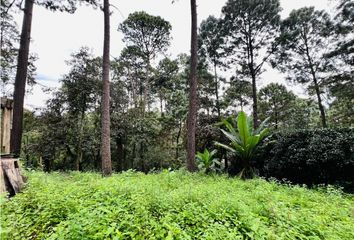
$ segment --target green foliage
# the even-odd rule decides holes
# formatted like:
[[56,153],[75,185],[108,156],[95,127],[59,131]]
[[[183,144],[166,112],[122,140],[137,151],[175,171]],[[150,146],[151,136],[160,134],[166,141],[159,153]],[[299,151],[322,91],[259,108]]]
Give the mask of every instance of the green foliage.
[[[352,34],[354,27],[354,2],[351,0],[339,0],[337,3],[336,15],[334,19],[335,23],[335,28],[334,29],[336,33],[335,40],[336,48],[329,53],[326,57],[332,58],[336,58],[336,60],[340,59],[345,63],[352,66],[354,65],[354,38]],[[342,73],[339,73],[339,75],[343,75],[348,74],[345,68],[342,68]]]
[[290,16],[281,23],[281,33],[277,40],[278,48],[272,62],[274,67],[278,68],[283,72],[287,74],[288,79],[300,83],[311,83],[310,88],[314,87],[314,80],[308,76],[316,75],[318,83],[319,83],[325,73],[331,69],[331,62],[326,59],[324,53],[328,49],[330,42],[330,38],[332,27],[329,14],[324,11],[325,10],[319,11],[315,10],[314,7],[306,7],[291,11]]
[[277,50],[272,62],[273,66],[277,68],[287,75],[287,79],[296,82],[307,85],[308,94],[317,96],[318,106],[321,116],[322,127],[327,127],[325,112],[322,97],[326,85],[324,79],[326,79],[331,71],[334,71],[334,63],[328,59],[325,55],[331,45],[331,36],[333,28],[333,24],[328,13],[323,10],[318,12],[314,7],[304,7],[293,11],[289,15],[281,24],[281,35],[276,39]]
[[[0,65],[0,72],[1,96],[12,96],[13,92],[13,86],[15,78],[17,66],[17,58],[19,46],[20,38],[20,34],[14,17],[16,13],[14,1],[5,0],[1,0],[0,5],[0,16],[1,20],[0,25],[1,44]],[[27,85],[32,86],[36,83],[35,79],[36,69],[35,62],[38,58],[36,54],[30,53],[29,58],[27,76]]]
[[289,114],[287,122],[288,122],[287,126],[282,130],[287,130],[291,129],[296,130],[303,129],[307,129],[314,128],[320,126],[319,120],[318,117],[318,107],[316,103],[312,100],[310,99],[296,98],[293,104],[289,110]]
[[311,185],[316,184],[320,184],[349,183],[353,191],[354,175],[354,129],[350,128],[345,128],[341,129],[324,129],[302,130],[286,133],[287,132],[273,134],[263,146],[258,157],[261,171],[262,175],[268,177],[275,177],[279,179],[286,179],[295,183],[303,183]]
[[348,98],[344,97],[346,98],[338,98],[333,101],[330,105],[328,113],[330,126],[331,125],[335,127],[339,125],[345,127],[353,127],[354,125],[354,117],[353,119],[354,113],[354,98]]
[[234,62],[237,62],[237,76],[241,75],[248,78],[254,78],[261,74],[263,65],[268,60],[269,56],[273,53],[272,44],[276,35],[278,34],[280,18],[279,13],[281,9],[279,0],[228,0],[222,10],[222,20],[225,37],[230,41],[225,50],[232,58]]
[[332,188],[312,190],[297,186],[286,186],[260,179],[242,181],[221,176],[210,176],[180,172],[164,172],[157,174],[145,174],[129,171],[122,174],[115,174],[110,178],[102,178],[99,174],[74,172],[67,174],[54,173],[48,174],[33,172],[29,173],[29,182],[24,192],[8,200],[1,199],[1,239],[57,239],[197,239],[313,239],[350,240],[354,238],[353,227],[353,197],[344,195],[339,191]]
[[267,119],[255,130],[253,130],[253,126],[251,125],[249,120],[245,112],[241,111],[237,117],[237,132],[233,124],[234,121],[231,119],[227,120],[223,120],[223,124],[227,129],[228,131],[221,129],[224,135],[231,141],[230,145],[226,145],[218,142],[216,142],[216,145],[224,148],[236,154],[240,158],[242,162],[243,168],[240,174],[241,178],[247,178],[253,175],[253,171],[250,165],[250,161],[251,161],[256,151],[257,146],[264,137],[269,133],[269,129],[265,127]]
[[209,153],[208,149],[205,149],[204,152],[197,152],[196,157],[199,170],[203,170],[205,173],[209,173],[209,172],[218,170],[220,163],[218,159],[214,157],[217,152],[217,150],[214,150],[210,152]]
[[213,66],[222,64],[221,59],[224,54],[222,50],[223,45],[225,44],[224,40],[224,36],[221,19],[218,19],[213,16],[209,16],[207,19],[202,21],[200,25],[200,31],[198,36],[199,38],[199,53],[202,57],[206,57]]
[[259,90],[259,110],[260,118],[265,120],[265,116],[269,116],[271,125],[276,129],[283,127],[289,127],[288,121],[293,117],[290,113],[292,108],[295,103],[296,96],[292,91],[288,91],[284,85],[276,83],[271,83]]
[[243,107],[249,104],[252,97],[252,84],[248,81],[237,78],[239,77],[232,76],[230,79],[230,85],[226,90],[225,92],[224,103],[226,106],[234,108],[240,106],[242,110],[244,108]]
[[162,53],[167,50],[170,43],[170,37],[171,25],[169,22],[158,16],[154,16],[150,15],[143,11],[130,13],[128,17],[124,22],[119,25],[119,30],[123,32],[124,36],[124,41],[128,43],[129,46],[135,46],[139,48],[144,54],[148,61],[155,57],[157,53]]

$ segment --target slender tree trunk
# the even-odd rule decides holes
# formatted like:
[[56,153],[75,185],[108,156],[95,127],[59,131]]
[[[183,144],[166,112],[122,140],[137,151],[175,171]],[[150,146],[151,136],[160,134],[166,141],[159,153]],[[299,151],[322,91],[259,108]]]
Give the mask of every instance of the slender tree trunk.
[[137,108],[137,102],[136,89],[136,85],[132,76],[131,75],[130,69],[128,67],[128,76],[131,83],[132,89],[131,91],[132,95],[133,102],[134,106],[134,108]]
[[136,143],[133,144],[132,155],[132,159],[131,159],[129,164],[130,166],[130,168],[134,168],[134,162],[137,157],[136,154],[137,156],[136,151],[136,147],[137,149],[136,144]]
[[117,137],[116,139],[117,155],[117,171],[119,172],[123,170],[124,154],[124,150],[123,141],[121,137]]
[[249,29],[249,33],[247,37],[248,41],[247,52],[248,50],[248,67],[251,75],[252,81],[252,88],[253,108],[253,122],[254,128],[255,130],[258,126],[258,111],[257,94],[256,75],[256,70],[254,64],[253,43],[252,45],[251,35],[252,37],[251,29]]
[[322,127],[326,128],[327,126],[325,112],[322,102],[321,95],[317,79],[315,74],[313,70],[312,69],[312,74],[315,87],[315,89],[318,101],[318,104],[320,112]]
[[322,100],[320,95],[320,91],[317,78],[316,77],[316,73],[314,69],[314,65],[311,57],[309,48],[307,38],[308,37],[304,36],[306,54],[307,58],[310,68],[311,73],[315,87],[316,95],[317,95],[318,103],[319,108],[321,117],[322,127],[326,128],[327,126],[325,113],[324,108],[322,104]]
[[182,128],[182,122],[180,119],[179,126],[176,139],[176,152],[175,159],[178,160],[179,156],[179,139],[181,134]]
[[144,89],[143,112],[143,116],[145,116],[146,107],[147,105],[147,111],[150,111],[150,105],[149,101],[150,89],[149,87],[150,83],[150,77],[151,69],[150,56],[147,56],[147,65],[146,76],[146,80],[144,85]]
[[218,82],[217,69],[217,65],[214,60],[214,70],[215,86],[215,91],[216,101],[216,105],[218,117],[220,117],[220,106],[219,101],[218,86]]
[[145,173],[146,173],[145,163],[144,156],[144,146],[143,142],[140,142],[140,147],[139,152],[140,150],[139,154],[141,163],[141,171]]
[[254,128],[255,130],[258,126],[258,116],[257,107],[258,109],[257,94],[256,78],[255,74],[252,73],[252,89],[253,107],[253,122]]
[[77,142],[77,148],[76,165],[76,170],[79,171],[80,171],[80,164],[82,161],[83,152],[82,151],[82,139],[83,135],[84,121],[85,114],[86,113],[82,112],[79,121],[79,134],[78,138],[79,138]]
[[163,117],[164,116],[163,107],[163,97],[161,92],[160,97],[160,106],[161,116]]
[[13,118],[11,134],[10,143],[11,152],[16,156],[20,156],[23,125],[23,108],[25,91],[27,74],[29,51],[31,32],[33,5],[34,4],[33,0],[25,0],[25,6],[22,27],[20,40],[20,44],[18,56],[17,69],[15,81],[14,92],[14,97]]
[[110,176],[112,173],[111,155],[110,142],[110,110],[109,112],[110,104],[110,84],[109,79],[110,63],[109,59],[110,47],[110,19],[109,4],[109,0],[104,0],[104,9],[103,7],[104,15],[104,36],[103,59],[103,85],[102,108],[102,113],[101,117],[102,125],[101,142],[102,174],[105,176]]
[[187,120],[187,169],[190,171],[196,171],[197,169],[195,158],[195,139],[196,129],[197,107],[197,63],[198,59],[197,54],[197,11],[196,0],[190,0],[191,10],[191,64],[190,79],[189,86],[190,84],[189,95],[189,110]]

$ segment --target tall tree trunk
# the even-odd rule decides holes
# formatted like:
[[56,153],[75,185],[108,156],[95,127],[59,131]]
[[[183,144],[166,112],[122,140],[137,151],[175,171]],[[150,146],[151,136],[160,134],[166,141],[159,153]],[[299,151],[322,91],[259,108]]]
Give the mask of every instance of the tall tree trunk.
[[145,161],[144,156],[144,152],[145,150],[143,142],[140,142],[139,156],[141,164],[141,171],[145,173],[146,173]]
[[143,118],[145,115],[146,107],[147,105],[147,110],[149,113],[150,109],[149,97],[150,93],[150,77],[151,69],[150,56],[147,56],[147,63],[146,76],[146,80],[144,84],[143,83],[144,88],[143,105]]
[[258,126],[258,119],[257,104],[258,106],[257,99],[257,93],[256,78],[255,74],[252,73],[252,90],[253,106],[253,122],[254,128],[255,130]]
[[34,0],[25,0],[25,6],[22,27],[20,40],[20,44],[18,56],[17,69],[15,81],[14,92],[14,97],[13,118],[11,134],[10,143],[11,152],[16,156],[20,156],[23,125],[23,108],[25,91],[27,74],[29,51],[31,33],[32,17]]
[[116,139],[117,155],[117,171],[119,172],[123,170],[124,154],[124,150],[123,141],[122,137],[117,137]]
[[318,82],[312,66],[311,65],[311,70],[314,83],[315,87],[316,94],[317,96],[319,109],[320,111],[321,121],[322,127],[326,128],[327,126],[325,113],[324,108],[322,102],[321,95]]
[[187,120],[187,169],[190,171],[196,171],[197,169],[195,158],[195,139],[196,129],[197,107],[197,63],[198,59],[197,54],[197,11],[196,0],[190,0],[191,10],[191,62],[190,79],[189,86],[190,84],[189,95],[189,110]]
[[132,76],[131,75],[130,68],[127,69],[128,73],[128,76],[131,84],[132,90],[131,89],[132,96],[134,107],[135,108],[137,108],[137,102],[136,89],[136,85]]
[[256,75],[256,70],[254,64],[254,55],[253,51],[254,49],[251,36],[252,36],[251,28],[249,26],[249,31],[247,37],[248,44],[247,46],[248,62],[248,66],[250,73],[252,81],[252,89],[253,109],[253,122],[254,128],[255,130],[258,126],[258,109],[257,94]]
[[216,105],[218,117],[220,117],[220,106],[219,101],[218,86],[217,68],[217,64],[215,63],[215,59],[214,62],[214,70],[215,86],[215,91],[216,101]]
[[85,113],[86,112],[82,111],[80,117],[79,121],[78,119],[79,125],[79,134],[77,144],[76,150],[77,148],[76,163],[76,171],[80,171],[80,165],[82,161],[83,154],[82,149],[82,140],[83,136],[84,124]]
[[159,96],[160,100],[160,106],[161,116],[164,117],[163,106],[163,97],[161,92],[160,94],[160,98]]
[[316,75],[316,73],[314,69],[314,65],[312,59],[310,55],[310,51],[309,49],[307,37],[305,36],[304,40],[305,42],[305,47],[307,59],[309,64],[311,73],[315,87],[316,94],[317,96],[321,119],[322,125],[322,127],[326,128],[327,126],[325,112],[322,103],[321,95],[318,82]]
[[176,140],[176,148],[175,159],[178,160],[179,156],[179,139],[181,134],[182,128],[182,119],[181,121],[180,119],[179,124]]
[[102,108],[102,112],[101,119],[102,123],[101,144],[102,175],[106,176],[110,176],[112,173],[111,155],[110,142],[110,90],[109,74],[110,68],[109,54],[110,52],[110,19],[109,4],[109,0],[104,0],[104,9],[103,7],[104,15],[104,36],[103,59],[103,85]]

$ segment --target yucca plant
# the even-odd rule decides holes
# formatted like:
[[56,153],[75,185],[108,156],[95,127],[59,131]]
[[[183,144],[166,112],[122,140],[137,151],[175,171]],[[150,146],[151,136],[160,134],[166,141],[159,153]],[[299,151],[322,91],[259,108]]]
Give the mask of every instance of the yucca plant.
[[217,150],[214,150],[210,152],[209,153],[208,149],[205,149],[204,152],[197,152],[196,157],[198,165],[198,169],[203,171],[206,173],[208,173],[212,171],[216,171],[218,170],[218,166],[220,166],[220,163],[217,158],[214,157],[217,152]]
[[238,156],[241,161],[242,165],[242,169],[239,175],[242,179],[251,178],[254,176],[254,170],[250,164],[250,162],[254,156],[257,149],[257,146],[264,137],[269,133],[269,129],[264,126],[268,120],[263,121],[257,129],[253,131],[253,127],[245,112],[241,111],[238,115],[236,121],[237,125],[237,129],[234,128],[235,120],[231,118],[222,121],[222,125],[225,126],[228,131],[221,129],[224,135],[231,141],[229,145],[227,145],[217,142],[215,144],[230,151],[234,153]]

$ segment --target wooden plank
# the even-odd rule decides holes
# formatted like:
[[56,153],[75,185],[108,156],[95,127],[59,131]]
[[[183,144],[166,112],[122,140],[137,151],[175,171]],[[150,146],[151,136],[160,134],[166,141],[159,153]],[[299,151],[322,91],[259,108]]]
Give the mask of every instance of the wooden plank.
[[21,186],[19,182],[15,172],[14,169],[7,168],[6,170],[5,168],[5,173],[8,179],[11,186],[15,193],[17,193],[21,190]]
[[5,97],[1,97],[1,136],[0,140],[1,150],[0,148],[1,153],[10,153],[10,135],[11,131],[12,113],[13,100],[9,99]]
[[1,194],[7,191],[6,187],[5,178],[4,171],[1,166],[0,171],[0,192]]
[[0,168],[1,176],[0,191],[9,191],[11,195],[12,194],[16,194],[16,193],[20,192],[24,184],[23,178],[20,171],[18,159],[10,158],[0,159]]

